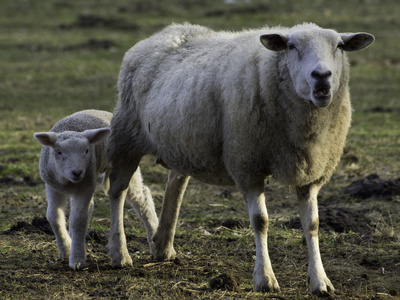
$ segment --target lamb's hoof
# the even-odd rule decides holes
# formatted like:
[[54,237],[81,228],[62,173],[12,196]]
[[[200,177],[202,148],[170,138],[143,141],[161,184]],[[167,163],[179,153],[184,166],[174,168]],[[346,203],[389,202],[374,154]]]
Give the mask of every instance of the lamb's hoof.
[[86,263],[84,262],[73,262],[69,264],[69,267],[75,271],[82,270],[86,265]]

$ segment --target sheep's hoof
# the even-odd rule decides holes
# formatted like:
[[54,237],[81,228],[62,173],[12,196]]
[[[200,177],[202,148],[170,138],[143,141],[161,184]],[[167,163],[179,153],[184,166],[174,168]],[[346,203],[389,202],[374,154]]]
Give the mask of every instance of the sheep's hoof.
[[153,254],[152,257],[154,260],[161,261],[171,260],[175,259],[176,255],[176,252],[173,247],[169,249],[164,249],[166,250],[162,251],[153,250]]
[[275,292],[279,293],[280,292],[280,288],[279,285],[270,286],[266,285],[264,286],[259,287],[255,286],[255,291],[260,292],[267,293],[271,292]]
[[133,262],[129,254],[127,255],[121,256],[117,258],[112,258],[111,260],[111,264],[113,268],[120,268],[129,267],[133,266]]
[[265,276],[265,279],[261,281],[257,282],[257,281],[255,278],[253,279],[255,292],[256,291],[259,292],[280,292],[280,288],[275,276],[271,277],[272,276]]
[[327,295],[334,292],[335,289],[334,288],[331,282],[328,278],[325,278],[325,279],[317,283],[313,284],[311,284],[310,288],[310,292],[315,295]]

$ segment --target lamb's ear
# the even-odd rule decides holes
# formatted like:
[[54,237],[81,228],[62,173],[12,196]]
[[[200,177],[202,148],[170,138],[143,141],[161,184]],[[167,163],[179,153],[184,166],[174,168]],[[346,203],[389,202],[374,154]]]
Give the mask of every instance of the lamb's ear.
[[38,142],[44,146],[54,146],[58,138],[57,134],[53,132],[36,132],[38,133],[34,133],[34,137]]
[[100,142],[104,140],[110,135],[111,131],[112,130],[108,127],[104,127],[106,128],[101,128],[97,129],[87,130],[82,133],[88,140],[90,144],[94,144]]
[[281,34],[266,34],[261,36],[260,35],[260,40],[263,45],[268,49],[272,51],[282,51],[286,49],[288,38],[285,36]]
[[343,47],[343,50],[348,51],[357,51],[363,49],[367,47],[373,43],[375,39],[374,36],[368,33],[340,33],[341,37],[344,43]]

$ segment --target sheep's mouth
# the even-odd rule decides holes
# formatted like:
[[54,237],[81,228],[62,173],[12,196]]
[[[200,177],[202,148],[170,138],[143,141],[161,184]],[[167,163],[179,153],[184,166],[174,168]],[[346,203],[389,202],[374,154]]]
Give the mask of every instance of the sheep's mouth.
[[331,97],[331,94],[330,89],[321,89],[319,90],[314,90],[313,92],[313,96],[318,100],[325,100]]
[[316,107],[326,107],[330,105],[332,98],[332,94],[330,89],[317,89],[319,90],[314,90],[312,93],[311,99],[313,103]]

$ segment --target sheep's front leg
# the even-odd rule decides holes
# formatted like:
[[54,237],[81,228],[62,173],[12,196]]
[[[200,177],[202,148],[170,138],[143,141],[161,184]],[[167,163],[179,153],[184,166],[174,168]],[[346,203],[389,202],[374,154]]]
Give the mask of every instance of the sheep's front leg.
[[300,209],[299,213],[307,244],[309,260],[308,269],[308,275],[310,282],[310,292],[314,294],[321,294],[334,291],[334,288],[331,282],[326,275],[322,262],[320,254],[318,237],[319,225],[317,195],[321,187],[316,185],[307,185],[309,186],[296,187],[297,196],[299,201]]
[[156,232],[153,238],[153,257],[157,260],[163,260],[175,258],[176,253],[174,249],[173,244],[176,226],[182,199],[190,177],[182,175],[178,172],[172,170],[169,175],[165,192],[164,197],[162,210],[160,218],[160,222]]
[[56,241],[59,252],[59,258],[64,259],[68,258],[70,254],[71,243],[71,239],[67,230],[65,213],[68,202],[68,197],[63,193],[57,190],[46,184],[46,195],[48,203],[47,214],[47,218],[56,238]]
[[70,255],[69,260],[69,267],[75,270],[83,268],[86,264],[86,237],[88,228],[91,218],[93,210],[94,204],[92,197],[94,192],[94,188],[84,192],[80,191],[80,194],[74,195],[71,199],[70,224],[70,234],[72,242]]
[[256,261],[253,276],[253,283],[256,291],[272,292],[281,290],[274,274],[269,256],[267,240],[268,232],[268,216],[265,202],[264,187],[262,182],[244,191],[244,196],[246,200],[251,224],[255,235],[256,251]]

